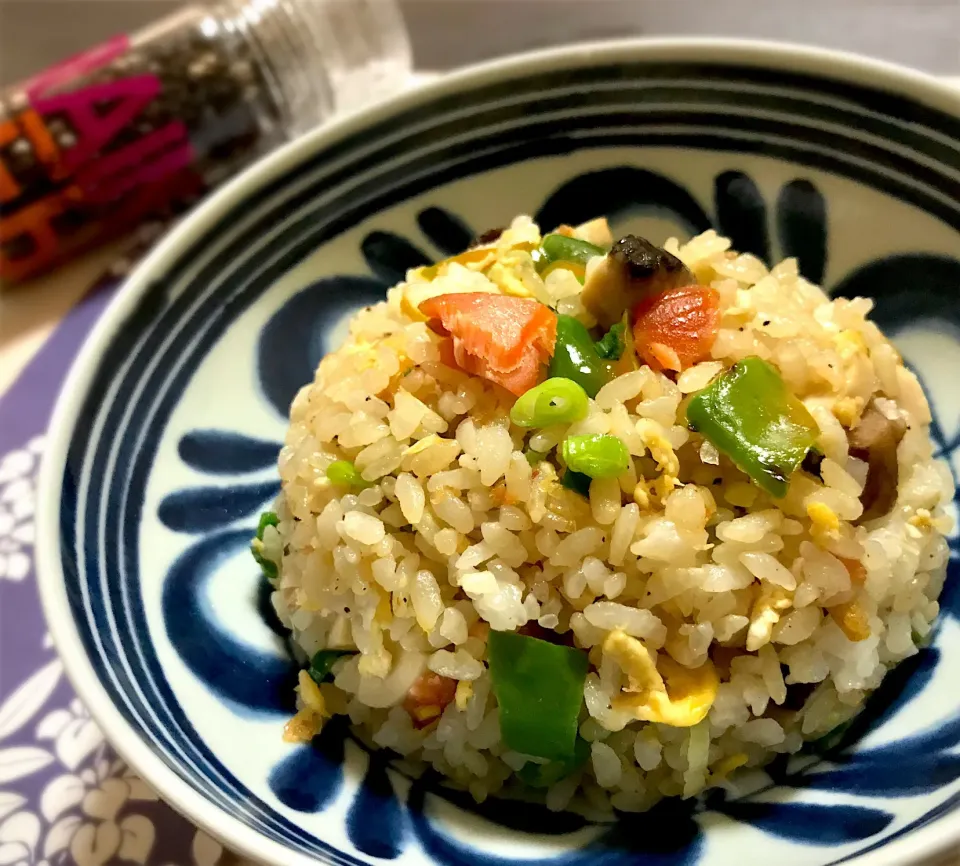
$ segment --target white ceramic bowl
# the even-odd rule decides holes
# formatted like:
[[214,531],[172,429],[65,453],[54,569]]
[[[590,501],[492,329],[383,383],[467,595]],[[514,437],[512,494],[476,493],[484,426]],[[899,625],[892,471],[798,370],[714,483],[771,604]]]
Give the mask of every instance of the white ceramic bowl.
[[347,317],[418,263],[461,250],[472,234],[527,211],[549,226],[607,213],[615,225],[658,239],[715,226],[740,248],[775,260],[795,254],[805,275],[834,291],[873,295],[878,323],[888,330],[931,394],[938,448],[956,472],[960,406],[955,380],[960,364],[960,99],[953,90],[921,74],[844,55],[786,46],[712,41],[641,42],[573,47],[501,61],[455,75],[308,135],[253,167],[183,220],[134,273],[82,351],[57,406],[41,482],[38,551],[43,597],[53,635],[80,694],[119,751],[166,800],[236,850],[270,864],[398,862],[466,866],[526,862],[562,866],[771,863],[813,866],[851,861],[894,866],[914,861],[960,840],[960,607],[955,560],[933,644],[893,672],[853,731],[824,754],[776,764],[746,795],[664,804],[645,816],[629,816],[612,827],[495,801],[479,807],[404,775],[332,726],[310,748],[285,745],[280,732],[292,705],[291,665],[246,548],[257,513],[278,489],[274,463],[289,400],[337,338]]

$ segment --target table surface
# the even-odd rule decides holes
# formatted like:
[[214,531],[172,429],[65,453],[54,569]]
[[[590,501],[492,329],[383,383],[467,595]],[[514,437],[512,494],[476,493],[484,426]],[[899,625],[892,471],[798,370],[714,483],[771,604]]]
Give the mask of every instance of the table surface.
[[[59,270],[24,286],[0,291],[0,397],[8,390],[28,362],[44,344],[51,332],[95,280],[116,258],[123,246],[123,241],[99,249]],[[950,853],[930,866],[960,866],[960,851]],[[0,22],[9,12],[10,0],[0,0]],[[7,49],[3,44],[5,28],[0,27],[0,58]],[[232,857],[228,853],[219,859],[219,864],[233,861]],[[143,6],[163,6],[163,2],[151,0]],[[53,6],[54,1],[34,4],[40,7]],[[960,11],[960,1],[950,4]],[[70,2],[70,6],[79,6],[79,2]],[[960,19],[956,30],[960,31]],[[450,0],[457,4],[461,0]]]

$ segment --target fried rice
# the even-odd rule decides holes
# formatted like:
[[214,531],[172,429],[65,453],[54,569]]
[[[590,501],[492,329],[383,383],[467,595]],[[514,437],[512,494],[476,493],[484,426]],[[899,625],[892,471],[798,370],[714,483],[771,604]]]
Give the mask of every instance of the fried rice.
[[[684,244],[671,239],[663,247],[720,300],[715,338],[706,356],[689,366],[654,369],[635,354],[627,326],[628,359],[590,401],[581,420],[532,428],[511,423],[515,394],[450,360],[438,329],[419,309],[426,299],[462,292],[533,299],[601,334],[594,306],[583,302],[607,257],[590,258],[584,271],[537,268],[540,229],[520,216],[495,240],[434,267],[415,269],[379,303],[356,314],[346,344],[326,357],[292,404],[289,430],[279,460],[282,492],[256,546],[274,582],[273,604],[305,661],[335,649],[327,677],[301,672],[297,715],[287,727],[288,740],[309,740],[332,716],[345,715],[366,742],[399,754],[413,773],[430,766],[478,799],[524,791],[522,767],[545,760],[510,748],[503,738],[488,650],[491,632],[519,632],[587,655],[577,727],[586,758],[544,788],[549,809],[575,809],[599,818],[647,809],[664,796],[691,796],[823,736],[849,720],[895,664],[916,653],[933,627],[945,574],[952,479],[932,455],[927,402],[917,379],[868,316],[870,300],[833,298],[800,276],[792,258],[771,268],[710,230]],[[770,364],[816,422],[816,447],[780,497],[770,494],[708,437],[691,430],[685,412],[692,398],[747,357]],[[580,491],[564,485],[563,442],[571,436],[610,434],[627,446],[629,465],[614,478],[596,478]],[[896,431],[879,463],[862,440],[870,426]],[[600,219],[565,233],[609,247],[606,223]],[[353,485],[332,482],[327,469],[346,460],[358,476]]]

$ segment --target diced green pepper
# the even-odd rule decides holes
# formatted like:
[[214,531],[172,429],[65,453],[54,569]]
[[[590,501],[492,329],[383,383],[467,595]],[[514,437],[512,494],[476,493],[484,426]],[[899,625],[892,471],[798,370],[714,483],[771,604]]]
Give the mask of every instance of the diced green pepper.
[[355,467],[353,463],[347,460],[336,460],[327,467],[326,474],[327,478],[334,484],[357,489],[361,489],[370,485],[365,481]]
[[613,376],[612,365],[598,355],[596,347],[586,327],[574,317],[562,314],[557,316],[557,333],[554,352],[549,369],[549,376],[569,379],[580,385],[589,397],[594,397],[603,385],[610,381]]
[[589,490],[592,479],[588,475],[567,469],[561,478],[561,485],[565,488],[573,491],[585,497],[589,498]]
[[630,455],[622,440],[615,436],[606,434],[570,436],[565,439],[562,446],[563,457],[568,469],[587,475],[592,479],[613,478],[617,477],[629,468]]
[[529,762],[523,765],[516,774],[523,783],[532,788],[548,788],[557,782],[571,774],[580,767],[589,759],[591,752],[590,744],[578,736],[575,743],[574,755],[572,759],[563,761],[550,761],[544,764]]
[[596,350],[599,356],[604,359],[615,361],[620,359],[625,348],[625,334],[626,326],[624,322],[618,322],[612,326],[608,332],[595,344]]
[[605,251],[598,246],[582,240],[558,234],[548,234],[542,239],[541,246],[544,255],[542,261],[544,266],[559,261],[569,262],[585,266],[591,257],[606,255]]
[[318,685],[326,681],[330,673],[334,663],[343,656],[356,654],[353,650],[333,649],[324,649],[315,653],[311,660],[308,672],[311,677]]
[[556,761],[570,761],[575,758],[579,716],[583,701],[583,689],[588,667],[587,654],[583,651],[512,632],[491,631],[488,640],[488,660],[492,687],[498,703],[501,737],[507,748],[524,754]]
[[257,539],[263,540],[264,531],[269,526],[277,526],[279,521],[276,512],[263,512],[260,517],[256,534]]
[[266,577],[271,580],[275,580],[278,576],[279,572],[277,563],[263,555],[263,543],[261,539],[255,538],[251,543],[251,553]]
[[263,539],[266,528],[270,526],[276,527],[279,521],[276,513],[268,511],[261,514],[255,536],[250,545],[251,553],[266,577],[271,580],[275,580],[279,573],[277,564],[272,560],[266,557],[263,552],[264,548]]
[[789,480],[816,441],[819,431],[815,421],[801,401],[789,391],[777,370],[759,357],[749,357],[737,363],[691,399],[687,407],[687,424],[728,456],[764,490],[776,498],[786,495]]
[[523,427],[542,428],[557,424],[573,423],[586,417],[589,410],[588,396],[582,387],[573,380],[561,377],[552,377],[528,391],[518,398],[511,410],[510,415],[512,423]]

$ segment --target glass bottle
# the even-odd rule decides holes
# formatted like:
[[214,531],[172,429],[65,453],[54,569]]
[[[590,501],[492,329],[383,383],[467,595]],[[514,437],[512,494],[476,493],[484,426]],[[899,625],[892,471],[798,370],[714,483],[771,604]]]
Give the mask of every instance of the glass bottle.
[[128,230],[143,220],[179,213],[205,192],[279,144],[298,135],[345,107],[355,107],[404,86],[411,68],[410,49],[401,15],[394,0],[224,0],[213,5],[190,5],[135,34],[115,37],[0,93],[0,281],[17,282],[53,266],[99,240]]

